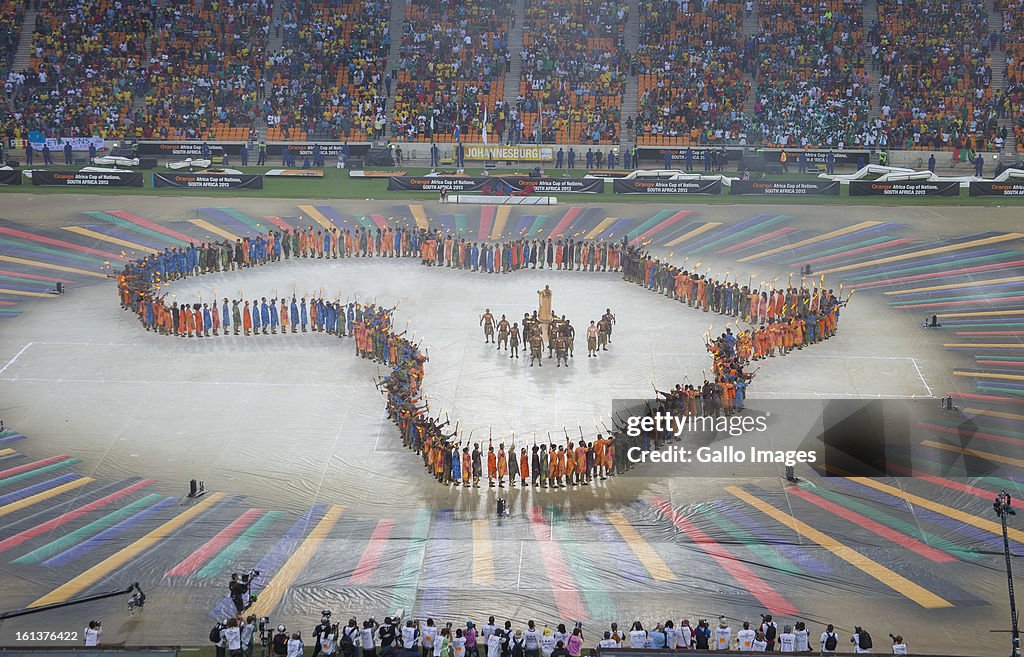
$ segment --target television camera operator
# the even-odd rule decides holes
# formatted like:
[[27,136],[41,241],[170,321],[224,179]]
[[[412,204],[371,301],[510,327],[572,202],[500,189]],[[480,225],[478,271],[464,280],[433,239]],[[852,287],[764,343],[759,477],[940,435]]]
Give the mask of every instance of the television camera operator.
[[237,573],[232,573],[229,585],[229,592],[230,598],[236,609],[236,614],[240,619],[243,611],[255,601],[255,597],[251,592],[252,581],[261,574],[258,570],[251,570],[248,572],[240,575]]

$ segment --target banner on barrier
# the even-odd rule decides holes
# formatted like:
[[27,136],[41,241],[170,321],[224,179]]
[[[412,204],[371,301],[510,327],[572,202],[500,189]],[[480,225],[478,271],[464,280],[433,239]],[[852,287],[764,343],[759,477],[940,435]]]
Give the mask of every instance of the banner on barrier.
[[161,188],[202,189],[206,190],[217,189],[263,189],[263,175],[233,174],[190,173],[153,173],[153,187]]
[[[280,143],[267,145],[268,155],[276,157],[280,156],[285,146],[289,148],[289,153],[297,158],[313,157],[315,143]],[[321,157],[340,157],[343,153],[346,144],[335,142],[330,143],[319,143]],[[369,149],[369,144],[348,144],[349,157],[364,157]],[[252,145],[249,149],[250,157],[258,156],[258,145]]]
[[524,144],[512,146],[496,144],[494,145],[465,145],[465,159],[476,161],[520,161],[531,162],[554,161],[554,148],[550,146]]
[[91,186],[122,187],[143,187],[143,174],[139,172],[125,171],[97,172],[69,171],[41,170],[33,170],[31,178],[33,186]]
[[757,181],[733,181],[729,191],[730,195],[817,195],[838,196],[840,192],[840,182],[824,180],[818,181],[779,181],[759,180]]
[[470,177],[466,176],[436,177],[391,176],[388,180],[388,191],[444,191],[457,193],[474,192],[497,195],[506,195],[514,193],[603,193],[604,181],[600,179],[531,178],[527,176]]
[[21,170],[15,169],[0,169],[0,185],[22,185],[22,174]]
[[959,182],[953,181],[946,182],[918,181],[852,181],[849,185],[849,196],[958,196],[960,192]]
[[64,148],[65,143],[70,143],[74,152],[88,152],[91,145],[95,146],[97,151],[101,151],[105,149],[105,143],[103,138],[97,137],[62,137],[64,138],[45,137],[41,132],[35,131],[29,131],[28,140],[32,145],[33,149],[39,151],[43,148],[44,144],[48,146],[51,151],[58,152],[62,152]]
[[[638,165],[645,164],[656,164],[660,169],[664,164],[665,153],[669,153],[673,166],[683,163],[687,160],[687,151],[694,162],[703,163],[706,154],[712,150],[721,152],[721,147],[687,147],[642,147],[637,149],[636,161]],[[736,162],[742,155],[744,149],[737,147],[726,147],[727,162]]]
[[721,180],[680,180],[658,179],[615,179],[613,183],[613,191],[617,194],[691,194],[718,195],[721,191]]
[[[189,158],[198,159],[203,157],[204,147],[204,142],[139,142],[137,150],[139,157],[143,156],[174,159],[184,159]],[[236,156],[240,154],[241,144],[213,143],[207,142],[205,145],[209,151],[211,156],[218,156],[225,153],[230,156]],[[249,153],[254,154],[256,149],[252,148]]]
[[[838,165],[855,165],[862,157],[865,164],[870,163],[870,153],[866,151],[855,151],[845,150],[843,151],[833,151],[834,163]],[[827,164],[829,150],[810,150],[805,152],[806,162],[816,164]],[[775,163],[781,161],[781,150],[765,150],[754,153],[764,157],[765,161]],[[802,151],[798,149],[786,150],[787,156],[787,165],[792,166],[797,165],[799,156]]]
[[1010,181],[1000,182],[976,181],[970,183],[969,191],[970,197],[985,196],[990,196],[1024,198],[1024,181]]

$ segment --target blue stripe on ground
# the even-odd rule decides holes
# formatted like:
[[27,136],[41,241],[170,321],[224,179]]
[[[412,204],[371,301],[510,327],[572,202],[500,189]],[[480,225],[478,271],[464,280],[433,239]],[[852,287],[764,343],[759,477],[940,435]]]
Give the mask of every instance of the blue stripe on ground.
[[242,235],[254,236],[258,234],[258,231],[244,222],[216,208],[206,207],[198,209],[199,213],[203,215],[208,219],[212,219],[216,222],[220,222],[231,232]]
[[723,226],[719,226],[708,235],[700,237],[694,242],[688,246],[688,252],[696,252],[713,244],[729,234],[760,224],[776,216],[762,213],[733,225]]
[[93,269],[95,265],[79,260],[40,253],[36,251],[14,247],[6,247],[0,251],[4,255],[8,255],[17,256],[29,260],[54,264],[61,264],[79,269],[88,270]]
[[826,563],[811,554],[807,548],[792,544],[782,537],[757,521],[743,510],[729,504],[726,515],[738,525],[760,539],[764,544],[769,546],[810,574],[821,575],[831,574],[832,570]]
[[651,579],[646,569],[610,523],[602,514],[595,512],[586,514],[586,518],[598,535],[603,546],[616,565],[623,578],[633,582],[647,584]]
[[46,481],[26,487],[0,497],[0,507],[8,504],[31,496],[38,493],[54,488],[81,478],[81,475],[74,473],[69,473]]
[[[794,249],[790,249],[786,252],[796,255],[800,255],[810,250],[813,253],[827,250],[828,246],[850,241],[858,242],[862,241],[864,237],[872,234],[892,230],[895,225],[887,222],[877,226],[868,227],[854,232],[824,240],[819,242]],[[773,258],[782,254],[781,253],[768,257]],[[857,244],[850,244],[852,249]]]
[[445,572],[446,565],[454,556],[451,548],[454,511],[450,509],[439,509],[436,514],[433,535],[427,542],[426,555],[422,570],[427,576],[423,584],[425,588],[419,614],[429,616],[440,616],[447,597],[447,589],[442,579],[429,576],[441,572]]
[[[96,224],[86,226],[83,228],[111,237],[127,241],[156,250],[161,251],[170,246],[178,246],[178,241],[171,238],[164,242],[158,242],[150,236],[132,232],[125,231],[112,224]],[[109,245],[113,248],[119,248],[118,245]]]
[[[960,269],[959,263],[966,258],[1002,254],[1008,257],[1012,255],[1019,258],[1019,254],[1012,254],[1000,248],[987,248],[950,254],[947,253],[926,258],[913,259],[889,265],[865,268],[857,270],[850,275],[858,280],[879,277],[926,265],[945,263],[955,264]],[[914,245],[904,253],[917,252],[929,248],[921,245]],[[887,258],[900,253],[891,253]]]
[[516,225],[514,234],[516,237],[525,239],[527,232],[532,225],[536,218],[536,215],[522,215],[519,219]]
[[[441,214],[438,218],[438,225],[441,229],[443,234],[447,235],[450,234],[454,234],[455,228],[454,215],[448,214]],[[474,236],[477,233],[473,232]]]
[[21,440],[25,438],[23,434],[11,434],[0,438],[0,444],[5,444]]
[[[327,508],[327,504],[316,504],[303,514],[254,568],[261,572],[261,582],[268,582],[280,569],[297,548],[307,532],[309,527],[315,524],[325,512]],[[236,609],[229,596],[225,596],[210,614],[210,617],[220,619],[232,617],[236,614]]]
[[50,284],[22,285],[4,282],[8,277],[0,276],[0,283],[5,289],[39,293],[44,293],[52,291],[54,286]]
[[993,284],[986,284],[980,279],[977,284],[969,287],[964,287],[951,290],[939,290],[919,292],[899,292],[897,289],[898,297],[897,303],[901,302],[905,299],[918,298],[922,297],[926,299],[932,297],[952,297],[958,295],[966,295],[979,294],[979,291],[990,290],[1001,288],[1024,288],[1021,282],[1013,282]]
[[[1002,545],[1001,538],[982,530],[935,512],[920,507],[914,506],[913,514],[918,517],[926,519],[930,523],[943,527],[969,539],[972,542],[984,544],[991,551],[1002,551]],[[909,511],[909,503],[899,498],[843,478],[829,478],[829,482],[838,484],[843,487],[853,490],[861,497],[871,499],[888,507],[905,513]]]
[[345,219],[334,207],[327,205],[315,205],[314,207],[339,229],[346,228],[352,228],[351,222]]
[[621,218],[596,236],[597,239],[607,240],[613,238],[617,240],[625,236],[630,226],[638,221],[636,218]]
[[167,508],[176,502],[177,498],[169,497],[131,516],[109,528],[54,556],[42,563],[43,567],[57,567],[69,564],[77,559],[125,534],[129,529],[153,516],[162,510]]

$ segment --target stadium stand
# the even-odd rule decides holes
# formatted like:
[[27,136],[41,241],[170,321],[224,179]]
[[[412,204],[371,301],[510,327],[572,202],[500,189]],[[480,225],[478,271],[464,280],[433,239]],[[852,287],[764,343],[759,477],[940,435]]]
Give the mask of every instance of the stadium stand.
[[[1,0],[0,5],[0,71],[6,73],[12,63],[17,47],[24,15],[23,3],[16,0]],[[13,89],[9,90],[4,89],[8,94],[13,93]]]
[[270,13],[268,0],[167,0],[158,15],[151,44],[152,56],[148,70],[148,84],[142,130],[145,137],[200,139],[246,139],[260,110],[257,101],[258,88],[262,82],[262,65],[266,53]]
[[295,140],[368,140],[384,132],[386,97],[383,89],[387,57],[391,41],[389,30],[390,3],[373,0],[350,0],[340,3],[323,0],[286,0],[284,8],[282,48],[269,57],[267,67],[272,83],[270,93],[263,104],[268,126],[267,137],[272,141]]
[[13,112],[8,113],[0,132],[22,139],[31,130],[38,130],[50,136],[89,136],[118,137],[138,127],[139,119],[133,111],[133,99],[145,94],[145,36],[150,29],[152,19],[148,5],[107,0],[40,0],[28,69],[14,73],[18,83],[12,85]]
[[870,30],[874,56],[881,72],[879,106],[889,132],[889,147],[906,149],[969,148],[973,150],[990,147],[996,131],[995,106],[991,81],[990,48],[997,36],[989,31],[987,7],[981,0],[878,0],[879,24]]
[[481,141],[483,131],[484,109],[488,108],[488,123],[500,116],[507,48],[507,23],[509,15],[505,4],[496,0],[468,0],[464,3],[454,3],[447,0],[414,0],[407,5],[401,38],[397,92],[390,132],[393,137],[410,141]]
[[534,141],[539,130],[544,142],[610,144],[619,142],[620,109],[629,63],[622,28],[627,21],[628,4],[617,0],[527,0],[522,71],[519,106],[522,141]]
[[1002,44],[1006,59],[1005,81],[1006,87],[996,108],[999,118],[1008,118],[1012,121],[1013,135],[1013,143],[1018,153],[1024,153],[1024,0],[997,0],[996,6],[1001,12],[1003,21],[1002,28]]
[[637,56],[639,92],[638,112],[634,129],[638,145],[687,145],[737,143],[745,133],[744,104],[750,91],[750,84],[741,73],[747,68],[748,54],[743,31],[743,3],[739,0],[728,0],[711,3],[703,11],[694,3],[671,0],[644,0],[640,5],[641,36]]
[[751,128],[751,137],[760,143],[782,147],[855,147],[881,145],[881,128],[870,120],[872,98],[865,63],[862,3],[851,0],[819,0],[812,2],[793,0],[762,0],[759,4],[759,30],[755,45],[755,58],[759,84]]

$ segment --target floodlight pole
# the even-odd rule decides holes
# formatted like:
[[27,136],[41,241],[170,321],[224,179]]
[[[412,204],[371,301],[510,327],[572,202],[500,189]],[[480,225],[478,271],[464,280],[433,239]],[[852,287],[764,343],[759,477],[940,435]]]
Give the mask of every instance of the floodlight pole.
[[1011,506],[1011,499],[1008,493],[1004,490],[997,495],[992,507],[1000,518],[1001,524],[1009,600],[1011,620],[1011,657],[1021,657],[1021,650],[1017,611],[1013,581],[1012,566],[1007,524],[1008,515],[1016,515]]

